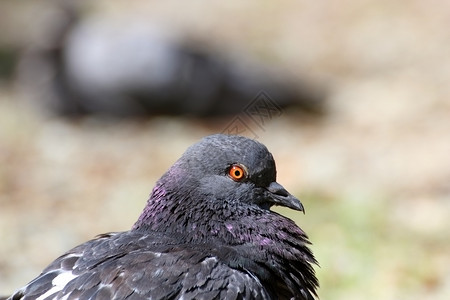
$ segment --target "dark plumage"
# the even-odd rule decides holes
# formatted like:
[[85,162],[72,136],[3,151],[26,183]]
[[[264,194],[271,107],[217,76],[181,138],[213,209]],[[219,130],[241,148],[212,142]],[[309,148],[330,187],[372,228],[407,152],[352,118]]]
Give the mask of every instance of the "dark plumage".
[[279,205],[302,211],[303,205],[276,182],[275,162],[266,147],[260,143],[240,136],[212,135],[191,146],[183,155],[158,181],[141,215],[130,231],[104,234],[76,247],[55,260],[35,279],[8,299],[226,299],[313,299],[318,283],[311,265],[316,262],[308,246],[309,242],[304,232],[289,219],[269,210],[272,205]]

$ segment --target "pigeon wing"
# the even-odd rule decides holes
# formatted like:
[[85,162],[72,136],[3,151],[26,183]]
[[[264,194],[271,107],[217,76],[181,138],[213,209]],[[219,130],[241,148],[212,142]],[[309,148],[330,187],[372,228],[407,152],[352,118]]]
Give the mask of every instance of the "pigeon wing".
[[157,233],[151,234],[141,234],[129,232],[106,234],[77,247],[58,258],[51,264],[34,280],[11,296],[10,300],[90,299],[226,299],[270,299],[268,293],[256,276],[244,269],[233,268],[208,251],[203,251],[178,243],[173,239]]

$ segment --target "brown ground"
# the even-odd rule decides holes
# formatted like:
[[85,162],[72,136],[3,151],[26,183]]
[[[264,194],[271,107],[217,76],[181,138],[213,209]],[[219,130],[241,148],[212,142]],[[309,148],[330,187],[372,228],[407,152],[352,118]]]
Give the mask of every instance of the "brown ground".
[[[350,1],[336,3],[332,1],[273,1],[221,2],[206,6],[201,0],[180,8],[177,1],[149,1],[123,5],[126,1],[100,1],[90,7],[93,12],[110,16],[121,14],[134,18],[146,16],[153,21],[167,23],[193,36],[207,36],[210,43],[222,47],[241,47],[272,64],[283,67],[294,76],[305,76],[328,87],[329,114],[321,121],[310,120],[291,110],[270,121],[263,130],[255,129],[261,141],[267,145],[276,158],[280,183],[303,199],[307,212],[305,216],[287,212],[308,232],[321,267],[316,269],[322,286],[318,294],[324,299],[449,299],[450,289],[450,89],[450,4],[446,1]],[[75,122],[39,116],[17,104],[18,95],[8,84],[0,88],[0,294],[8,294],[34,277],[48,263],[66,250],[102,232],[127,230],[137,218],[155,181],[188,146],[203,136],[223,129],[228,120],[204,122],[189,119],[160,117],[142,121],[109,122],[87,119]],[[0,39],[3,43],[22,44],[33,34],[31,18],[36,10],[42,13],[45,1],[38,6],[29,1],[6,1],[0,5],[0,26],[8,30]]]

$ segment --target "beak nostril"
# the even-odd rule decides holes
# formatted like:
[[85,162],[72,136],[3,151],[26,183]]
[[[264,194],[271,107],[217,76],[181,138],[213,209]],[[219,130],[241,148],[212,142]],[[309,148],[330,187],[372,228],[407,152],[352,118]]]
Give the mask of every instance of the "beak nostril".
[[288,190],[282,189],[278,190],[274,193],[276,194],[284,197],[286,197],[290,194],[286,191]]
[[293,209],[303,211],[304,213],[304,208],[300,201],[295,197],[288,192],[284,187],[276,182],[272,182],[267,188],[267,190],[271,193],[270,198],[272,200],[272,204],[288,207]]
[[274,182],[270,184],[268,188],[269,191],[274,194],[277,195],[285,197],[289,196],[289,194],[287,190],[282,186],[279,184],[275,182]]

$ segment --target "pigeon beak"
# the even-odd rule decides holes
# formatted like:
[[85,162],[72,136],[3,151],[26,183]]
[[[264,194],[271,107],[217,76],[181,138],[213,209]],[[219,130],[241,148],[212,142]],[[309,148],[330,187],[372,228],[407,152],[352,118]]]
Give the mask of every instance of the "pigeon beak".
[[304,213],[305,211],[303,206],[299,199],[298,199],[288,192],[283,186],[276,182],[272,182],[266,189],[270,192],[270,196],[273,202],[273,204],[290,208],[296,210],[301,211]]

